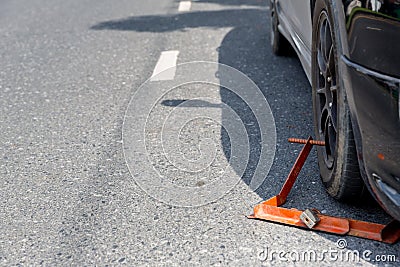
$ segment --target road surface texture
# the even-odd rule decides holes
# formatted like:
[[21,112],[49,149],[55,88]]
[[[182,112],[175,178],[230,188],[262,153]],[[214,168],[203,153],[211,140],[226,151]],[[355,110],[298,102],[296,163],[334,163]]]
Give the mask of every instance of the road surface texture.
[[[247,219],[254,205],[278,192],[301,146],[288,144],[287,137],[306,137],[312,134],[311,88],[296,57],[277,57],[271,54],[267,0],[200,0],[182,3],[178,1],[90,0],[71,1],[55,0],[2,0],[0,7],[0,266],[60,265],[85,266],[125,265],[130,266],[218,265],[249,266],[274,265],[356,266],[363,265],[399,265],[400,247],[352,237],[342,237]],[[201,96],[204,92],[211,101],[200,100],[192,105],[190,110],[201,109],[219,116],[222,122],[227,114],[220,110],[221,102],[230,105],[245,122],[251,148],[249,164],[243,175],[236,174],[237,184],[227,193],[221,191],[221,198],[196,207],[197,198],[192,198],[186,207],[178,207],[166,201],[168,197],[157,191],[149,192],[142,189],[139,181],[151,181],[152,177],[136,170],[152,163],[160,174],[180,185],[201,187],[218,179],[218,172],[229,166],[230,144],[225,131],[214,121],[203,119],[191,121],[182,129],[180,142],[187,145],[175,151],[193,159],[200,155],[198,144],[201,137],[215,142],[215,160],[206,179],[174,170],[163,157],[158,143],[146,138],[148,154],[128,159],[124,157],[132,136],[123,136],[123,128],[135,129],[135,120],[150,116],[146,137],[157,136],[157,127],[163,125],[166,113],[188,100]],[[130,114],[126,114],[132,124],[124,125],[125,114],[140,86],[160,67],[192,61],[209,61],[228,65],[244,73],[259,87],[271,107],[276,127],[276,150],[273,165],[263,184],[256,190],[250,189],[249,180],[260,155],[260,136],[256,121],[247,107],[233,94],[217,86],[189,85],[166,97],[150,115],[134,106]],[[326,194],[319,178],[314,150],[303,169],[286,206],[304,209],[314,207],[328,214],[387,223],[390,218],[375,204],[345,204],[336,202]],[[179,75],[179,65],[175,72],[169,73],[160,80],[154,79],[152,88]],[[317,253],[317,260],[303,261],[299,254]],[[359,252],[360,257],[340,259],[340,254]],[[387,260],[391,254],[396,257],[395,263]],[[337,251],[331,256],[327,251]],[[142,92],[143,101],[148,100]]]

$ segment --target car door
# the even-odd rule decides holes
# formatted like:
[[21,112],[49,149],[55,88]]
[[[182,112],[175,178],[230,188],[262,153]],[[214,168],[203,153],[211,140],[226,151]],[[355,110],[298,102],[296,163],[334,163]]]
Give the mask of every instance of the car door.
[[286,34],[285,37],[289,39],[290,43],[295,47],[307,77],[311,84],[311,58],[312,36],[312,24],[310,3],[309,0],[275,0],[282,25]]
[[297,40],[303,43],[309,52],[311,52],[312,34],[312,22],[311,17],[310,0],[284,0],[290,2],[289,11],[289,18],[291,22],[293,29],[297,35],[300,40]]

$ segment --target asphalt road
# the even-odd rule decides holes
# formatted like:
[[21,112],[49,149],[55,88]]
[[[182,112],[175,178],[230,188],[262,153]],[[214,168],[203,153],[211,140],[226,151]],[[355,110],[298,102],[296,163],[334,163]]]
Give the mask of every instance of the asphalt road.
[[[177,1],[127,1],[84,0],[78,1],[46,0],[3,0],[0,6],[0,265],[47,265],[129,265],[221,265],[248,266],[297,264],[354,266],[376,264],[399,265],[399,245],[389,245],[346,236],[347,248],[337,248],[337,236],[297,229],[245,218],[255,204],[277,193],[301,147],[286,143],[287,137],[306,137],[312,134],[311,89],[297,57],[273,57],[270,47],[267,0],[200,0],[192,2],[189,11]],[[217,85],[188,85],[164,95],[158,93],[186,75],[212,75],[211,79],[217,78],[222,65],[197,71],[182,72],[179,66],[165,80],[149,81],[163,51],[176,51],[163,64],[208,61],[228,65],[247,75],[259,88],[270,106],[276,127],[276,148],[271,169],[260,187],[253,188],[250,181],[263,152],[261,121],[254,116],[240,97]],[[389,217],[376,205],[361,203],[350,205],[336,202],[327,196],[319,179],[314,151],[307,162],[286,206],[300,208],[316,207],[324,213],[386,223]],[[185,203],[176,204],[168,193],[158,188],[143,188],[160,177],[182,187],[201,190],[219,179],[221,171],[228,173],[236,182],[231,190],[216,191],[215,195],[203,198],[183,193]],[[243,170],[232,163],[231,148],[237,146],[221,125],[230,125],[232,118],[226,104],[242,120],[249,139],[248,163]],[[176,136],[173,119],[170,128],[163,128],[168,114],[177,109],[178,118],[187,122],[180,130],[177,143],[169,143],[168,136]],[[330,258],[324,251],[357,252],[361,259],[351,260]],[[207,166],[188,173],[173,161],[176,154],[184,156],[188,167]],[[297,255],[313,252],[318,254],[320,261],[292,261]],[[396,262],[376,262],[381,255],[395,255]],[[135,142],[145,143],[146,153],[135,152]],[[147,113],[145,103],[158,96],[153,109]],[[138,88],[144,83],[150,85],[148,93]],[[182,106],[187,99],[195,99],[188,107]],[[151,166],[157,174],[142,171]],[[366,249],[372,252],[366,256],[371,260],[361,257]],[[147,129],[140,128],[144,117]],[[190,121],[190,114],[198,116]],[[139,139],[141,133],[147,140]],[[200,157],[206,161],[195,161]]]

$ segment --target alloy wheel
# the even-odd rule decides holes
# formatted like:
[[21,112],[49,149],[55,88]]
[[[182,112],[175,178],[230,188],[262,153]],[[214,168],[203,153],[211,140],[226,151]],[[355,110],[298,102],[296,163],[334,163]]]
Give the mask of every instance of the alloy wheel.
[[316,91],[317,95],[317,108],[318,130],[321,140],[325,140],[324,155],[325,163],[328,169],[332,169],[334,165],[335,160],[337,137],[338,130],[337,127],[338,101],[337,92],[338,88],[337,84],[335,49],[333,43],[332,32],[332,28],[325,10],[320,15],[318,23],[319,27],[318,34],[317,55],[318,75]]

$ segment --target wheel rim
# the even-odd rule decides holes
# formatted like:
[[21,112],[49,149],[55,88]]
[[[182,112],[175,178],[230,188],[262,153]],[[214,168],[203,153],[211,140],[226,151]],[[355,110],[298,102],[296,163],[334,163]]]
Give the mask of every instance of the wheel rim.
[[318,126],[318,130],[321,140],[325,140],[325,145],[323,151],[325,163],[328,168],[332,170],[335,161],[337,137],[337,116],[338,112],[337,97],[338,86],[337,85],[336,64],[335,53],[332,35],[331,25],[328,18],[327,14],[324,10],[319,17],[319,21],[317,53],[316,57],[317,61],[317,68],[316,99],[317,104],[316,107]]

